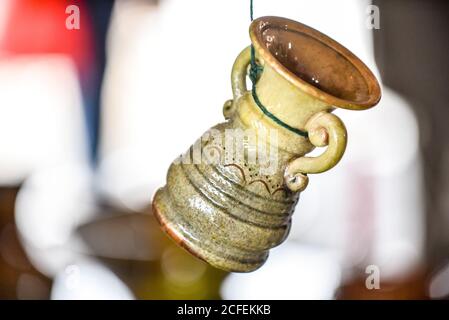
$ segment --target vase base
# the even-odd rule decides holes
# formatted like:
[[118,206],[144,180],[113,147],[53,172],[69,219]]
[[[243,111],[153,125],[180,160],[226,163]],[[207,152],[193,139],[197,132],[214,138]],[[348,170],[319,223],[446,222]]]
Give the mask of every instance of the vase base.
[[170,201],[166,196],[163,187],[157,191],[153,199],[152,206],[153,214],[163,230],[174,242],[196,257],[208,263],[214,267],[231,272],[250,272],[256,270],[264,264],[268,257],[268,251],[256,252],[251,251],[245,252],[243,258],[241,250],[220,245],[215,243],[210,242],[205,239],[197,239],[189,233],[186,232],[179,220],[177,212],[171,208]]

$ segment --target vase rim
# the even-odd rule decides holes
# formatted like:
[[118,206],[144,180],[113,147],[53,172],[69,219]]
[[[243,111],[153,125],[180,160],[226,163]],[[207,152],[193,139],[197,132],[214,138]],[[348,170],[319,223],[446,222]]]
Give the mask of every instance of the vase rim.
[[[258,58],[262,59],[264,63],[269,65],[284,78],[296,87],[310,95],[332,106],[354,110],[363,110],[375,106],[381,98],[381,91],[380,86],[376,78],[369,68],[356,56],[349,50],[341,44],[313,28],[299,22],[281,17],[265,16],[254,20],[250,27],[250,37]],[[329,86],[323,85],[319,87],[313,77],[308,82],[299,72],[295,72],[296,66],[299,66],[311,74],[315,73],[314,68]],[[296,56],[293,61],[289,54],[291,46],[302,48],[303,52],[298,51],[311,65],[307,71],[308,66],[301,65]],[[284,58],[292,60],[282,62],[279,57],[278,52],[271,52],[279,49]],[[274,43],[267,43],[268,37],[275,38]],[[288,50],[284,47],[286,43],[281,42],[288,38]],[[320,63],[320,59],[327,63],[326,69]]]

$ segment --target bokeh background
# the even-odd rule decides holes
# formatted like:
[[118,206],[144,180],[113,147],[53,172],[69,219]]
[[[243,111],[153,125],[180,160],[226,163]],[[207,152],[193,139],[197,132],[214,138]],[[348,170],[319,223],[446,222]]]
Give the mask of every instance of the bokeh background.
[[[118,0],[114,1],[4,0],[0,1],[0,299],[416,299],[441,299],[449,297],[449,135],[447,131],[449,91],[449,2],[433,0],[341,0],[255,0],[255,16],[278,15],[301,21],[331,36],[354,52],[372,69],[383,85],[383,99],[376,108],[364,112],[336,111],[347,125],[350,141],[343,161],[329,173],[313,176],[294,213],[292,229],[288,241],[271,251],[269,260],[261,269],[249,274],[230,274],[213,268],[177,248],[159,229],[151,213],[151,195],[164,183],[166,170],[171,161],[214,123],[222,122],[221,104],[231,96],[230,71],[237,54],[249,44],[249,0]],[[67,7],[76,4],[80,13],[80,29],[66,29]],[[369,290],[365,283],[373,266],[380,271],[380,289]],[[379,14],[379,29],[369,29],[366,22],[373,13]]]

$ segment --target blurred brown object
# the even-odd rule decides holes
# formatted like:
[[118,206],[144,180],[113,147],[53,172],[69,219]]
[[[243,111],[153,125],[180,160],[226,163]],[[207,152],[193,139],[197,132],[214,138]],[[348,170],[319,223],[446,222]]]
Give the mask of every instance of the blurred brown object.
[[374,30],[374,39],[376,59],[384,84],[403,95],[411,104],[419,123],[421,153],[423,158],[426,199],[426,220],[427,228],[426,259],[431,267],[437,265],[442,261],[448,258],[449,250],[449,197],[449,138],[447,123],[449,116],[449,108],[447,104],[449,100],[449,43],[447,34],[449,29],[449,1],[443,0],[398,0],[394,1],[382,0],[375,0],[372,2],[380,8],[380,30]]
[[80,227],[78,231],[91,249],[94,255],[115,273],[133,292],[137,299],[220,299],[219,289],[223,280],[227,273],[212,267],[200,260],[192,256],[174,244],[160,229],[150,210],[144,213],[133,213],[110,208],[104,208],[103,217]]
[[19,189],[18,187],[1,187],[0,190],[0,299],[48,299],[50,295],[51,281],[36,270],[28,259],[23,249],[18,236],[14,219],[14,208],[16,196]]
[[381,280],[379,289],[368,289],[366,283],[368,275],[360,271],[354,278],[342,286],[341,286],[336,295],[337,300],[425,300],[429,299],[427,292],[428,280],[426,273],[422,270],[417,270],[401,277],[401,278]]

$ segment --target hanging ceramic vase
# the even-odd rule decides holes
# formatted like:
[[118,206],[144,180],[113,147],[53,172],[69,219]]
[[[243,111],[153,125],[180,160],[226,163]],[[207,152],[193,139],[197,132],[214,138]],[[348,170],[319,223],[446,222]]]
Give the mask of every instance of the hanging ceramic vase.
[[[233,99],[225,103],[223,110],[226,121],[215,126],[172,163],[168,171],[166,185],[157,191],[153,200],[153,211],[161,226],[174,241],[194,255],[221,269],[237,272],[248,272],[259,268],[267,259],[269,250],[283,242],[288,234],[293,213],[301,192],[306,188],[310,174],[317,174],[333,168],[342,157],[346,147],[347,135],[344,123],[331,112],[336,108],[359,110],[370,108],[377,104],[381,96],[379,83],[366,65],[347,49],[327,36],[301,23],[278,17],[262,17],[253,21],[250,27],[251,47],[245,48],[235,61],[231,78]],[[324,152],[316,157],[305,156],[316,147],[326,147]],[[255,83],[252,90],[247,90],[246,81],[249,71]]]

